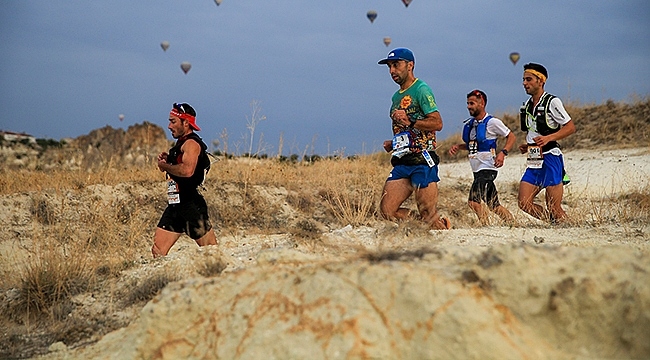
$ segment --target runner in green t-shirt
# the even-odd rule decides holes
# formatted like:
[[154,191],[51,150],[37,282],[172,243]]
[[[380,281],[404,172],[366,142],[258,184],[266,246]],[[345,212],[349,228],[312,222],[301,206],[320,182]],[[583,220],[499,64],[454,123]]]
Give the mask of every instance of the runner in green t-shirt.
[[447,218],[440,217],[437,211],[438,187],[438,166],[439,158],[435,152],[436,144],[435,132],[441,130],[443,125],[432,90],[425,82],[416,78],[413,73],[415,59],[410,49],[398,48],[391,51],[386,58],[377,63],[387,65],[392,78],[401,88],[393,95],[390,116],[392,120],[393,139],[384,142],[385,151],[392,152],[391,162],[393,168],[386,181],[383,191],[380,206],[381,213],[384,218],[402,220],[413,216],[412,211],[400,205],[414,192],[420,218],[430,225],[432,229],[448,229],[452,226]]

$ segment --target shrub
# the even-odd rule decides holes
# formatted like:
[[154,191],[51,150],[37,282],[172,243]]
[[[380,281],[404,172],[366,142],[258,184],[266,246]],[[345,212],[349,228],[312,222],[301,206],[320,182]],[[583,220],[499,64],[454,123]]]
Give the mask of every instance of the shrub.
[[73,296],[87,290],[91,284],[93,277],[93,270],[88,266],[85,258],[80,254],[67,254],[59,249],[37,252],[28,259],[20,271],[20,281],[17,288],[19,296],[5,309],[9,312],[8,317],[18,321],[47,313],[54,319],[60,319],[69,313],[70,307],[69,299]]

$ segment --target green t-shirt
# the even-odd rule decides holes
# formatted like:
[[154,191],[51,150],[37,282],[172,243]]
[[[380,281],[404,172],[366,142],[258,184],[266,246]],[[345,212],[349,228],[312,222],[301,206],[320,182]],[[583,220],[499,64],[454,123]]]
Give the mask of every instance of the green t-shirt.
[[[417,79],[410,87],[403,91],[399,90],[392,96],[392,105],[390,111],[390,115],[395,110],[405,110],[408,117],[413,120],[421,120],[428,114],[438,110],[434,95],[430,87],[422,80]],[[423,150],[435,150],[436,146],[436,135],[434,131],[423,131],[416,129],[409,129],[408,126],[392,121],[393,135],[403,132],[408,131],[411,135],[417,148],[411,150],[415,152],[420,152]]]

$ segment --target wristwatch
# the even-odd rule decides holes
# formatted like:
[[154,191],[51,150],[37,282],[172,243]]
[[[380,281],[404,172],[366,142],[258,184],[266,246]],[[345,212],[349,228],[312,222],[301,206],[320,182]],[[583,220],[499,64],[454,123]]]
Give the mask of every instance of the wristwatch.
[[501,151],[504,155],[508,156],[508,151],[506,149],[502,149]]
[[411,119],[410,118],[410,123],[409,128],[413,129],[415,125],[416,121],[417,120]]

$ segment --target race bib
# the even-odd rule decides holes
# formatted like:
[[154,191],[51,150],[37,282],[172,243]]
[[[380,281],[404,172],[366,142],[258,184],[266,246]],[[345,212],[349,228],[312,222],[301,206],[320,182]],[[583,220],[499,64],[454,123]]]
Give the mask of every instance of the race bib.
[[543,162],[543,155],[542,150],[540,146],[532,145],[528,145],[527,162],[527,167],[537,169],[542,168]]
[[468,151],[470,155],[473,155],[477,153],[478,151],[478,144],[476,140],[470,140],[467,146]]
[[178,185],[173,179],[168,179],[167,184],[168,205],[169,204],[176,204],[180,203],[180,197]]
[[410,133],[408,132],[402,132],[397,134],[393,137],[392,144],[393,154],[391,155],[400,158],[407,154],[411,153],[410,144],[411,144]]

